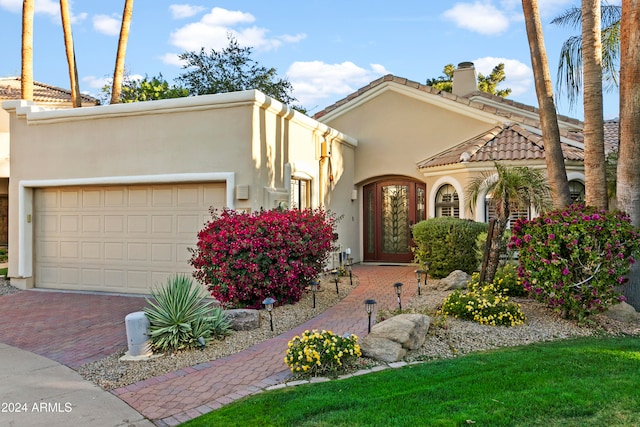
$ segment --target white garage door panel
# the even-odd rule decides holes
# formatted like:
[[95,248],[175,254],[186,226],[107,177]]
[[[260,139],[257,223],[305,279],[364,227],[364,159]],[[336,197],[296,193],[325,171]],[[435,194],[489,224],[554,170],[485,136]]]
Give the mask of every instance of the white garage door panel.
[[195,246],[198,232],[210,218],[209,207],[222,208],[225,203],[225,183],[208,183],[202,184],[117,186],[109,187],[70,187],[37,189],[35,193],[35,276],[34,280],[37,287],[45,288],[137,293],[148,293],[152,286],[164,282],[168,276],[178,272],[190,273],[192,269],[188,264],[191,255],[188,249]]

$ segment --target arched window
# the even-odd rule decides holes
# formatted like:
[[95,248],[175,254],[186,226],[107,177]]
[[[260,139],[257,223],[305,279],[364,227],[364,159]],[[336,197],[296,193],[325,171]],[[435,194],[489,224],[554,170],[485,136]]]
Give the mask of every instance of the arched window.
[[435,208],[435,217],[460,217],[459,206],[459,198],[458,194],[453,186],[449,184],[446,184],[440,187],[436,195]]
[[579,203],[585,201],[585,188],[584,184],[580,181],[576,180],[572,180],[568,182],[571,200],[575,203],[577,202]]

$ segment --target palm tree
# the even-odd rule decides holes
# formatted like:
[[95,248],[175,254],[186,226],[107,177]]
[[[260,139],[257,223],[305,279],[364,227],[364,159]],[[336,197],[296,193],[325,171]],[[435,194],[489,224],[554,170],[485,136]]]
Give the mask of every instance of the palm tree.
[[522,0],[523,10],[532,63],[537,98],[539,105],[539,113],[547,167],[553,202],[556,208],[562,208],[571,204],[570,192],[560,142],[560,135],[549,70],[537,0]]
[[115,104],[120,102],[120,97],[123,79],[124,77],[124,70],[126,51],[129,33],[130,24],[132,16],[133,4],[133,0],[125,0],[122,22],[118,46],[112,87],[110,104]]
[[[620,143],[617,176],[617,205],[619,209],[628,213],[632,222],[636,227],[640,226],[640,169],[637,164],[637,160],[640,156],[640,4],[634,0],[623,0],[620,28],[620,45],[622,54],[620,64]],[[640,311],[640,263],[635,263],[631,269],[625,292],[628,302]]]
[[[606,5],[601,5],[601,34],[603,79],[606,89],[613,89],[618,87],[618,75],[617,64],[620,52],[620,29],[621,7],[616,5]],[[565,92],[567,96],[570,106],[575,105],[582,88],[582,47],[583,39],[582,35],[571,37],[564,42],[561,50],[557,74],[557,82],[556,86],[559,94]],[[578,28],[582,27],[582,8],[572,7],[551,21],[553,24]]]
[[532,207],[538,212],[543,212],[550,208],[551,203],[549,186],[542,170],[521,166],[510,167],[498,162],[494,162],[496,173],[486,173],[472,180],[465,191],[469,196],[468,206],[472,213],[479,197],[488,197],[496,212],[496,221],[491,235],[487,237],[490,247],[486,267],[485,280],[488,284],[493,281],[500,259],[502,237],[506,229],[512,212]]
[[61,18],[65,43],[65,48],[69,70],[72,104],[74,108],[81,107],[81,100],[77,70],[75,58],[74,47],[72,35],[68,4],[68,0],[60,0]]
[[22,57],[21,61],[22,65],[21,74],[21,98],[27,100],[33,100],[33,30],[34,4],[33,0],[23,0],[22,21]]
[[606,162],[604,146],[604,128],[602,78],[602,54],[600,4],[600,0],[582,0],[582,36],[583,44],[582,55],[584,86],[584,97],[583,101],[584,117],[584,163],[586,204],[602,209],[608,209],[608,204],[605,166]]

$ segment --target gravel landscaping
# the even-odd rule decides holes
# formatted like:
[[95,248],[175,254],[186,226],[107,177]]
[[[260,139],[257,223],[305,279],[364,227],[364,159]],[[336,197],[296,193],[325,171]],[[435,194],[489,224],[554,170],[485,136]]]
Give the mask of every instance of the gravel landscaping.
[[[513,346],[597,334],[621,334],[640,335],[640,323],[621,323],[602,315],[595,316],[589,326],[578,325],[574,322],[562,319],[543,306],[527,299],[511,299],[520,304],[527,319],[526,324],[515,327],[489,326],[450,317],[446,319],[432,317],[432,322],[425,344],[419,349],[408,354],[405,360],[412,361],[450,358],[470,352],[487,350],[500,347]],[[83,377],[108,390],[127,385],[169,372],[229,355],[276,336],[316,316],[346,296],[354,287],[341,285],[339,296],[334,291],[333,285],[328,277],[321,285],[321,291],[316,294],[316,309],[312,309],[312,295],[308,292],[298,304],[274,308],[274,331],[270,331],[268,314],[261,309],[261,328],[251,331],[238,331],[222,340],[215,342],[204,350],[191,350],[168,354],[142,362],[123,362],[119,360],[126,349],[104,359],[80,367],[78,371]],[[431,279],[429,286],[421,296],[417,296],[403,304],[405,309],[433,315],[450,291],[437,290],[438,282]],[[0,283],[0,296],[19,291],[5,283]],[[375,362],[363,359],[361,366],[373,366]]]

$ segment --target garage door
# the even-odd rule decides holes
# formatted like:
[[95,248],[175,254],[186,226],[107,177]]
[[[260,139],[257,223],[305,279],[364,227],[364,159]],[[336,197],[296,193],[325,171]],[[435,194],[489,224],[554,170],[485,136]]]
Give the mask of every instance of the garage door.
[[167,277],[178,272],[190,273],[192,269],[188,263],[190,256],[188,249],[195,247],[198,232],[210,217],[209,208],[225,206],[225,183],[207,183],[203,184],[44,188],[35,190],[34,209],[34,262],[34,286],[42,288],[137,293],[148,293],[153,285],[164,283]]

